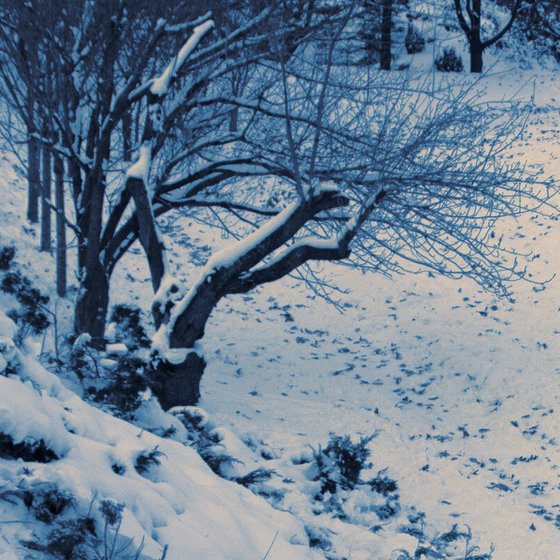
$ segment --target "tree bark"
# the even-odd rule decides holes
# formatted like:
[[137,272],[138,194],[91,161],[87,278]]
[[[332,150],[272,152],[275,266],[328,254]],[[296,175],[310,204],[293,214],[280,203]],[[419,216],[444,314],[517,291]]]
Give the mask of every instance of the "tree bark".
[[186,360],[179,364],[172,364],[166,361],[161,362],[157,368],[150,377],[150,388],[159,401],[164,410],[180,405],[193,406],[197,404],[200,398],[200,385],[206,365],[205,359],[193,351],[187,354]]
[[52,180],[51,151],[50,146],[44,141],[41,146],[42,158],[41,204],[41,241],[40,250],[46,252],[51,252],[51,199],[52,191],[51,184]]
[[[161,283],[165,271],[164,248],[163,244],[160,239],[150,200],[143,180],[135,177],[129,177],[126,182],[126,187],[130,193],[133,199],[135,204],[139,227],[139,240],[145,252],[148,261],[153,290],[157,292]],[[156,325],[160,322],[156,316]]]
[[480,26],[481,22],[481,0],[473,0],[472,9],[472,13],[470,14],[471,24],[470,36],[469,41],[470,45],[471,67],[470,69],[472,73],[481,73],[483,68],[483,47],[481,39],[481,30]]
[[56,221],[56,277],[57,293],[59,297],[65,297],[67,288],[67,260],[66,237],[65,209],[64,192],[64,166],[62,158],[56,154],[54,161],[55,189]]
[[28,195],[27,218],[32,223],[39,223],[39,205],[40,183],[40,143],[38,139],[32,136],[34,131],[30,127],[28,142],[28,167],[27,171],[28,177]]
[[380,68],[383,70],[391,70],[391,48],[392,14],[393,0],[383,0],[382,13],[380,56]]
[[105,325],[109,302],[109,281],[101,264],[99,261],[97,265],[85,267],[80,270],[81,277],[80,288],[75,308],[74,325],[74,331],[76,336],[86,333],[90,335],[92,339],[92,345],[95,347],[103,347],[104,343],[104,335]]
[[129,109],[123,113],[122,122],[121,120],[122,126],[123,152],[123,161],[127,162],[131,162],[132,140],[132,115]]

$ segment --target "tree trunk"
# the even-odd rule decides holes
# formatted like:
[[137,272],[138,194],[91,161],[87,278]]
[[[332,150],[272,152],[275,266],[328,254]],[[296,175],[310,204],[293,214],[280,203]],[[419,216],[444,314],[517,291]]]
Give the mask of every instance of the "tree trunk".
[[383,70],[391,70],[391,41],[392,19],[392,10],[393,0],[383,0],[381,32],[380,67]]
[[470,49],[471,63],[470,69],[471,73],[481,73],[483,69],[483,51],[482,46],[479,41],[479,43],[471,43]]
[[27,217],[30,222],[35,223],[39,223],[39,209],[40,179],[40,144],[39,140],[31,135],[34,131],[29,128],[28,149],[28,196]]
[[175,320],[172,325],[167,324],[169,346],[172,351],[180,349],[186,351],[186,356],[184,360],[178,363],[172,362],[163,356],[154,371],[151,386],[153,392],[158,398],[164,409],[181,405],[196,405],[200,396],[200,383],[206,364],[203,358],[199,356],[195,349],[195,345],[204,335],[206,324],[212,312],[221,298],[226,294],[227,270],[222,269],[209,274],[200,284],[196,292],[192,295],[189,304]]
[[175,406],[187,406],[196,405],[200,398],[200,384],[206,365],[205,360],[194,351],[187,354],[186,358],[181,364],[172,364],[166,361],[161,361],[150,377],[150,386],[152,391],[159,401],[163,409],[166,410]]
[[123,155],[123,161],[127,162],[131,162],[132,142],[132,115],[129,109],[123,113],[122,121]]
[[51,208],[50,204],[52,191],[51,186],[52,177],[51,168],[51,151],[50,146],[46,143],[42,143],[41,149],[42,155],[42,170],[41,193],[41,241],[40,250],[46,252],[51,252]]
[[95,266],[82,267],[80,271],[81,276],[80,289],[76,303],[75,309],[74,326],[74,332],[76,336],[87,333],[92,337],[92,346],[101,348],[104,344],[104,335],[105,325],[109,302],[109,284],[107,276],[100,263]]
[[67,286],[67,264],[66,241],[65,207],[64,194],[64,166],[62,158],[56,154],[54,161],[55,189],[56,219],[56,277],[57,293],[59,297],[65,297]]
[[471,19],[471,27],[469,39],[471,62],[471,72],[476,73],[481,73],[483,66],[483,47],[481,37],[481,0],[473,0]]
[[[165,264],[164,249],[153,213],[152,206],[143,179],[133,177],[129,177],[126,182],[126,187],[130,193],[134,201],[138,218],[139,230],[139,240],[145,252],[148,261],[153,290],[157,293],[165,272]],[[159,318],[155,317],[158,327],[160,322]]]

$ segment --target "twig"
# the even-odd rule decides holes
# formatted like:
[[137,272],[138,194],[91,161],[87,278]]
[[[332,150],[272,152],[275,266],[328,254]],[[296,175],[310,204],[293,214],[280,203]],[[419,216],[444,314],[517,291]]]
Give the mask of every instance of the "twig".
[[272,548],[278,536],[278,531],[277,531],[266,553],[262,560],[266,560],[267,559]]

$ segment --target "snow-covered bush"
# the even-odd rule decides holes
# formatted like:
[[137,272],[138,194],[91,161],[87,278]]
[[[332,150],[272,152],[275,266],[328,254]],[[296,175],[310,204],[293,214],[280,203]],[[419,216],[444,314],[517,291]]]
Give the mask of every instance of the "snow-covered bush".
[[194,449],[214,472],[220,476],[225,477],[225,468],[238,460],[228,454],[222,442],[222,437],[213,428],[209,423],[208,418],[202,410],[196,407],[180,407],[171,411],[174,416],[183,424],[186,429],[186,439],[182,442]]
[[48,482],[28,489],[24,495],[24,502],[34,517],[39,521],[46,523],[51,523],[69,507],[74,501],[72,496],[67,492],[62,490],[53,483]]
[[340,489],[351,490],[361,481],[360,477],[362,470],[369,468],[372,465],[368,462],[370,451],[367,446],[374,436],[365,437],[354,443],[348,435],[344,436],[333,435],[324,449],[319,448],[314,454],[314,466],[317,471],[315,478],[321,482],[321,494],[329,493],[334,494]]
[[6,313],[16,324],[18,328],[15,340],[19,345],[27,336],[42,334],[50,325],[47,306],[49,302],[49,297],[36,288],[31,280],[20,271],[14,259],[16,250],[11,246],[5,246],[0,249],[0,271],[4,273],[0,285],[0,290],[15,299],[19,305]]
[[144,474],[148,472],[151,467],[159,466],[161,462],[160,458],[164,456],[164,453],[163,453],[155,447],[155,448],[149,451],[144,451],[140,453],[137,457],[135,461],[135,467],[136,471],[140,474]]
[[[15,344],[13,341],[12,337],[3,336],[0,332],[0,374],[5,375],[11,373],[15,373],[14,360],[17,354]],[[6,316],[2,317],[7,321],[11,321]]]
[[[396,560],[414,560],[422,558],[437,559],[470,560],[492,560],[492,550],[487,553],[480,552],[480,547],[472,544],[472,534],[470,528],[466,527],[464,530],[460,530],[458,525],[454,524],[449,531],[438,534],[434,538],[429,538],[421,528],[418,532],[411,533],[414,537],[418,539],[418,544],[413,553],[407,550],[400,550]],[[403,528],[403,532],[407,532],[406,528]]]
[[150,359],[149,352],[150,340],[141,322],[141,312],[137,307],[126,305],[117,305],[112,309],[111,322],[107,330],[107,338],[109,343],[104,350],[93,347],[89,337],[83,336],[74,342],[68,366],[86,386],[85,397],[91,402],[95,403],[116,416],[129,420],[133,418],[134,412],[140,405],[148,388],[148,379],[150,367]]
[[462,60],[460,56],[453,47],[446,47],[438,56],[435,60],[435,65],[438,71],[443,72],[462,72],[464,68]]
[[0,271],[5,271],[9,270],[12,265],[15,255],[15,246],[7,245],[9,246],[4,246],[0,247]]
[[103,365],[107,363],[102,361],[100,366],[103,370],[105,383],[100,387],[91,386],[88,391],[94,402],[99,404],[114,415],[126,419],[132,419],[135,412],[141,404],[148,387],[146,372],[148,364],[140,358],[133,356],[125,355],[117,357],[109,367]]
[[84,514],[75,512],[70,516],[63,516],[63,511],[74,504],[73,498],[55,488],[51,490],[54,496],[59,496],[60,502],[52,502],[58,508],[51,517],[36,518],[52,526],[43,538],[35,538],[21,542],[25,547],[31,550],[43,553],[45,557],[63,560],[89,559],[110,560],[137,560],[142,549],[142,543],[138,548],[132,539],[122,538],[120,531],[123,516],[124,504],[105,499],[100,501],[98,509],[100,519],[96,520],[92,514],[93,501],[88,512]]
[[357,524],[373,527],[380,521],[384,521],[394,516],[400,511],[400,507],[397,482],[388,477],[385,470],[379,471],[375,477],[365,481],[362,476],[363,471],[371,468],[369,444],[376,434],[353,442],[349,435],[343,436],[332,435],[325,449],[320,448],[314,454],[313,461],[309,471],[310,478],[319,483],[319,491],[314,497],[317,503],[315,513],[327,512],[343,520]]
[[48,463],[59,458],[47,445],[43,439],[36,440],[26,439],[16,443],[11,436],[0,431],[0,458],[4,458],[42,463]]
[[409,54],[414,54],[422,52],[424,50],[426,41],[420,31],[411,23],[409,23],[406,34],[404,43],[406,49]]
[[142,323],[141,318],[141,311],[137,306],[120,304],[113,307],[110,319],[110,323],[107,330],[112,342],[123,344],[131,351],[135,351],[141,348],[146,349],[150,347],[150,340]]

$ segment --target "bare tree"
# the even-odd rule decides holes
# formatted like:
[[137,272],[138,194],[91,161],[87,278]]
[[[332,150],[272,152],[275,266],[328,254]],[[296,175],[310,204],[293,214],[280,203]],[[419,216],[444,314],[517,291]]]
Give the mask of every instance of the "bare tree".
[[[514,264],[503,260],[507,253],[491,232],[497,218],[527,211],[539,212],[547,202],[549,193],[535,190],[533,180],[521,167],[502,164],[499,157],[509,146],[524,117],[513,106],[497,108],[479,102],[465,91],[429,93],[411,87],[405,80],[387,81],[378,76],[372,84],[357,72],[352,79],[332,63],[338,35],[333,33],[325,68],[314,68],[297,55],[279,67],[279,74],[265,91],[258,89],[258,100],[212,97],[197,101],[199,106],[236,106],[247,126],[242,139],[231,141],[244,156],[235,163],[220,151],[206,152],[202,147],[188,153],[212,172],[209,189],[198,166],[185,174],[177,163],[185,154],[167,162],[167,173],[176,176],[171,181],[151,172],[153,143],[144,144],[144,151],[127,174],[128,190],[133,189],[141,242],[149,260],[155,296],[153,311],[159,328],[154,342],[160,356],[152,387],[165,407],[197,401],[205,363],[196,349],[210,315],[223,297],[244,292],[278,279],[316,261],[346,261],[364,270],[388,272],[405,269],[406,262],[453,277],[469,276],[489,290],[505,293],[507,281],[524,275]],[[164,247],[155,222],[160,207],[221,206],[226,211],[269,216],[229,249],[211,257],[188,292],[167,271]],[[282,209],[250,206],[237,198],[242,190],[238,177],[253,175],[276,177]],[[150,213],[145,193],[154,192],[154,211]],[[265,136],[267,144],[273,143],[274,151],[262,151]],[[157,102],[165,104],[169,89],[164,90]],[[168,68],[180,66],[175,58]]]
[[27,167],[28,189],[27,217],[30,222],[39,223],[39,201],[41,190],[41,149],[38,129],[39,117],[37,113],[37,101],[35,94],[39,78],[38,42],[39,38],[34,25],[38,9],[37,2],[33,0],[29,2],[18,4],[14,1],[6,0],[0,8],[0,83],[4,100],[8,105],[20,118],[25,128],[27,147]]
[[[338,42],[351,16],[354,3],[344,2],[337,14],[318,2],[299,0],[276,3],[240,2],[214,19],[195,3],[139,3],[137,10],[126,12],[117,0],[66,3],[67,13],[44,38],[53,57],[54,77],[62,102],[41,105],[59,139],[50,148],[68,162],[74,206],[80,286],[75,312],[75,334],[89,333],[99,345],[103,344],[111,277],[117,263],[136,241],[143,247],[155,296],[153,302],[155,365],[150,384],[165,407],[197,402],[205,363],[197,348],[211,314],[224,296],[240,294],[298,271],[311,271],[314,262],[338,261],[369,271],[390,273],[411,267],[431,270],[453,277],[468,276],[496,293],[504,293],[508,281],[524,276],[492,233],[494,222],[502,216],[545,211],[549,193],[519,165],[507,165],[501,158],[521,128],[524,114],[512,106],[486,105],[462,90],[436,91],[380,71],[378,75],[336,66]],[[188,290],[168,269],[165,240],[158,228],[161,215],[184,211],[203,218],[209,210],[238,241],[223,252],[212,255]],[[310,54],[320,43],[325,50],[320,66]],[[134,154],[130,164],[122,151],[123,135]],[[125,132],[122,119],[134,122],[135,134]]]
[[483,51],[498,41],[511,29],[522,3],[521,0],[516,0],[511,9],[511,13],[510,18],[504,27],[492,37],[483,41],[481,30],[482,8],[482,0],[454,0],[454,4],[459,23],[468,40],[471,60],[471,72],[476,73],[482,72],[483,66]]
[[382,70],[390,70],[392,57],[391,49],[392,39],[391,41],[392,24],[393,0],[383,0],[382,11],[381,33],[380,66]]

